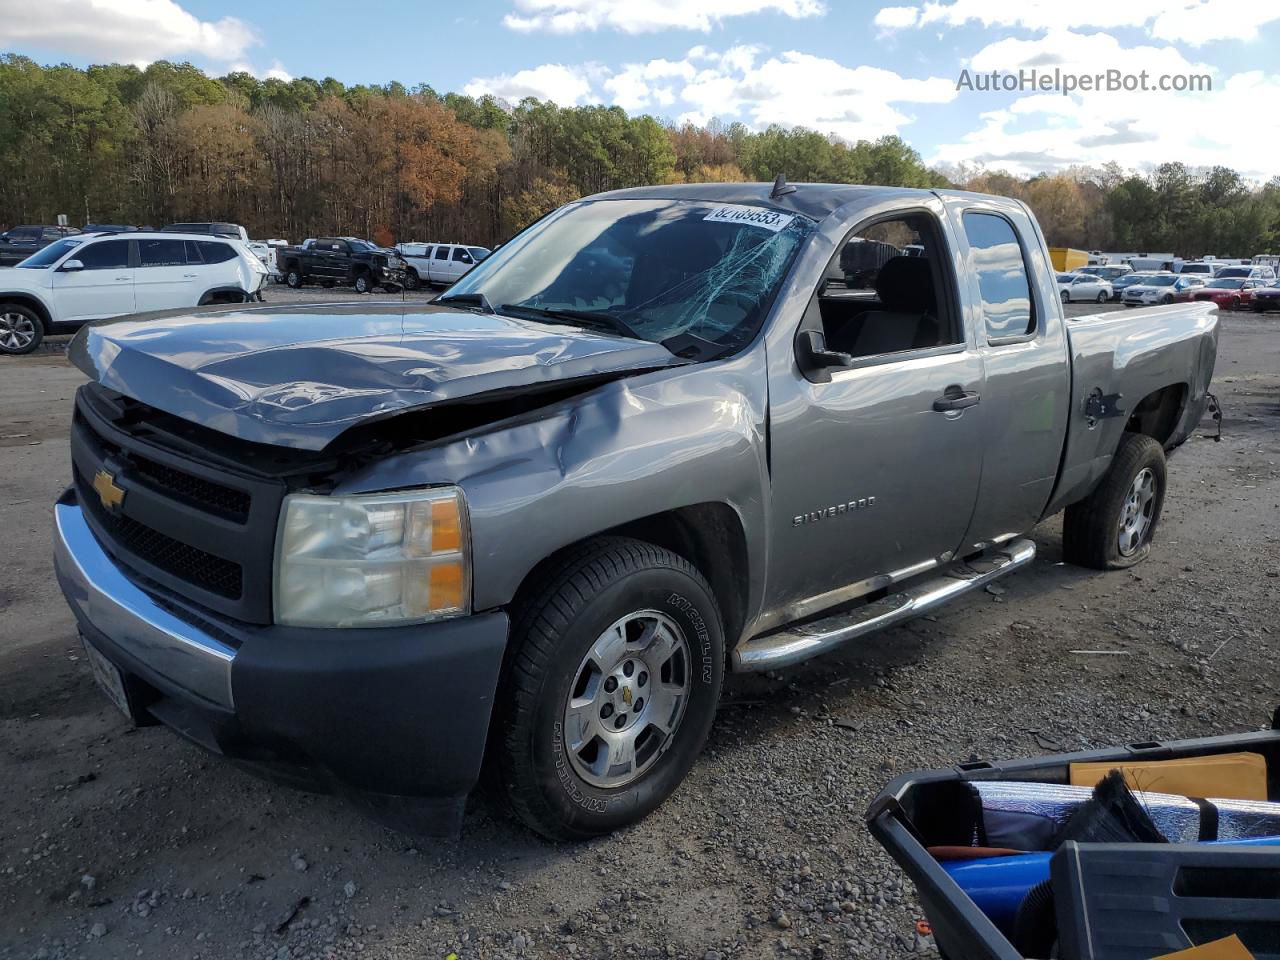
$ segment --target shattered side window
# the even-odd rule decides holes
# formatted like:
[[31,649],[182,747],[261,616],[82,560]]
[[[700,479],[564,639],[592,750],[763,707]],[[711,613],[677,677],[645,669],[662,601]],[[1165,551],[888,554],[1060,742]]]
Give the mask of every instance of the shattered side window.
[[699,356],[723,355],[750,342],[765,318],[802,244],[814,233],[815,223],[806,217],[767,207],[655,199],[586,202],[540,222],[486,258],[444,297],[481,293],[501,312],[591,326],[593,321],[658,343],[676,339]]

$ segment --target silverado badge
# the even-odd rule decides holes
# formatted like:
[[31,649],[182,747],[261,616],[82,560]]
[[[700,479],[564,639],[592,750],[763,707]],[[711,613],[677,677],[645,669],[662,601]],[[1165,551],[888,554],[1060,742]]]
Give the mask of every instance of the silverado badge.
[[106,510],[113,512],[121,506],[125,498],[126,491],[115,483],[114,476],[105,470],[99,470],[95,475],[92,486]]

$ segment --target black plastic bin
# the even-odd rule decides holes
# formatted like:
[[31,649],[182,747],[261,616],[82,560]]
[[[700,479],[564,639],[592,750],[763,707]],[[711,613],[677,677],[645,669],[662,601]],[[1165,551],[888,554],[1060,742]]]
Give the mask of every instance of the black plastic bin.
[[1280,708],[1276,709],[1271,731],[1169,742],[1143,742],[1117,748],[991,763],[985,761],[960,764],[952,768],[907,774],[894,780],[872,802],[867,813],[868,828],[914,883],[940,952],[949,960],[1024,960],[1017,950],[927,851],[925,847],[955,842],[947,828],[957,785],[964,781],[1009,780],[1062,784],[1069,783],[1069,764],[1082,762],[1125,763],[1247,751],[1261,754],[1267,761],[1268,799],[1280,802]]

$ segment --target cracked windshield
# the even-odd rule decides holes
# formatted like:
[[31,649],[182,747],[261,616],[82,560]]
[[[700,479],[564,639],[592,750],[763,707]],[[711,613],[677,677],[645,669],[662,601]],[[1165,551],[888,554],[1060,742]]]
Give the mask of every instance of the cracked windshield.
[[763,320],[803,240],[815,229],[809,218],[762,207],[664,200],[616,200],[583,203],[532,226],[470,273],[439,300],[547,322],[569,324],[662,343],[674,352],[703,359],[731,353],[750,341]]

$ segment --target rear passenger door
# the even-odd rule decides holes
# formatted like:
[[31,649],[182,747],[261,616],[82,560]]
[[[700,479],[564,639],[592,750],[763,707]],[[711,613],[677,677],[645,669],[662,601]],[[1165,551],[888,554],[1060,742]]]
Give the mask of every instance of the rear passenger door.
[[187,263],[186,241],[180,239],[160,238],[138,239],[139,261],[134,280],[135,309],[139,312],[194,305],[200,297],[196,290],[197,270]]
[[[805,378],[794,352],[769,359],[770,449],[772,492],[768,601],[782,620],[797,619],[950,560],[962,541],[977,495],[982,460],[981,425],[986,411],[981,358],[959,303],[947,225],[937,197],[907,208],[897,207],[860,224],[847,235],[805,310],[802,329],[823,331],[827,349],[852,355],[851,367],[830,370],[828,383]],[[922,255],[912,255],[907,246],[922,245]]]
[[453,248],[449,245],[437,245],[431,263],[431,283],[450,284],[456,277],[453,272],[453,267],[450,257]]
[[965,264],[962,278],[985,369],[982,433],[978,443],[984,452],[980,493],[966,541],[967,548],[999,541],[1030,530],[1040,520],[1056,482],[1071,401],[1067,344],[1062,308],[1044,240],[1034,222],[1021,205],[950,196],[945,199]]

